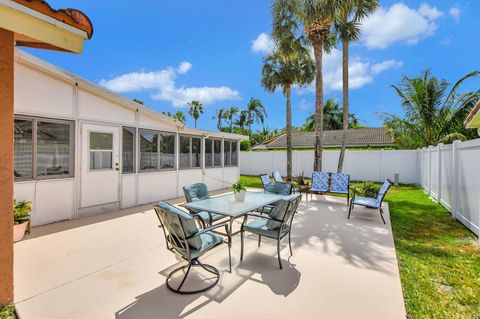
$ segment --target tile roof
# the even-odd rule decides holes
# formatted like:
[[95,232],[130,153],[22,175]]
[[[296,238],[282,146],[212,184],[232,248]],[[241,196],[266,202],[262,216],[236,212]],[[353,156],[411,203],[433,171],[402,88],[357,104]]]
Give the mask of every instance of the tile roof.
[[[379,128],[360,128],[347,130],[347,147],[390,146],[393,144],[393,138],[386,128],[383,127]],[[293,145],[294,148],[313,148],[315,139],[314,132],[299,132],[297,131],[292,133]],[[324,131],[324,147],[341,147],[343,130],[332,130],[330,131]],[[255,146],[254,149],[286,148],[286,138],[285,134],[282,134],[270,140]]]

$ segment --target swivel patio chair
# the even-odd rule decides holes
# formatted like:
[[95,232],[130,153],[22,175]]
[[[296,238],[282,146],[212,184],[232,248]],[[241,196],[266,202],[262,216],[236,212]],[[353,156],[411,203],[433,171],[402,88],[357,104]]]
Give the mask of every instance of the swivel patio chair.
[[[270,183],[265,185],[264,187],[264,191],[265,193],[281,195],[288,195],[292,194],[293,187],[290,183],[282,182],[273,182],[275,183]],[[278,202],[275,202],[271,204],[263,207],[259,210],[259,212],[264,213],[268,213],[275,207]]]
[[[278,202],[274,209],[267,215],[269,216],[252,213],[247,213],[244,218],[241,228],[241,253],[240,260],[243,261],[244,243],[244,232],[247,231],[259,235],[258,246],[261,244],[261,237],[263,236],[277,240],[277,251],[279,267],[282,269],[282,265],[280,253],[280,243],[283,238],[288,235],[290,254],[293,255],[291,244],[291,231],[293,218],[296,212],[302,196],[301,194],[293,194]],[[247,223],[249,216],[256,217],[253,221]]]
[[[276,171],[272,173],[273,178],[275,182],[285,182],[282,177],[280,173],[277,171]],[[294,188],[292,184],[292,192],[295,193],[300,192],[300,189],[295,187]]]
[[387,179],[383,184],[378,194],[377,198],[372,198],[366,197],[356,196],[351,200],[347,219],[349,219],[352,211],[355,205],[367,207],[367,208],[378,209],[382,220],[385,225],[386,222],[383,216],[384,213],[382,207],[382,203],[385,196],[391,186],[391,182]]
[[[199,259],[202,256],[208,251],[226,242],[229,248],[229,270],[231,274],[231,255],[230,251],[231,243],[230,235],[227,242],[220,236],[213,233],[212,230],[221,227],[225,227],[226,234],[229,234],[227,221],[208,228],[199,230],[197,227],[193,216],[166,202],[159,202],[153,207],[159,220],[164,233],[167,249],[181,256],[189,264],[180,267],[172,271],[166,278],[166,286],[173,292],[181,294],[194,294],[206,291],[214,286],[218,283],[220,275],[218,269],[213,266],[201,263]],[[181,290],[189,274],[192,267],[201,267],[206,271],[214,275],[215,280],[206,287],[196,290]],[[180,284],[175,288],[171,286],[170,279],[173,275],[186,269],[186,271]]]
[[[207,185],[203,183],[196,183],[183,187],[184,194],[187,202],[192,202],[196,201],[210,198],[208,190]],[[226,217],[225,216],[213,213],[202,211],[189,210],[191,214],[200,218],[200,222],[203,228],[210,226],[216,221]]]

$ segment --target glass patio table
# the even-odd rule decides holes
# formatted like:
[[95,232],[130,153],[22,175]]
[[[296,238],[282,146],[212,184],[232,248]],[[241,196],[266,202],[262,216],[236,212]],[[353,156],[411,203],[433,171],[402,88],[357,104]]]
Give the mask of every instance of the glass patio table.
[[232,233],[232,227],[234,219],[244,216],[247,213],[256,210],[285,198],[287,196],[260,192],[247,192],[244,201],[236,201],[234,197],[233,193],[228,194],[197,201],[181,204],[185,208],[197,211],[206,211],[206,212],[219,214],[229,218],[229,234],[230,236],[239,232]]

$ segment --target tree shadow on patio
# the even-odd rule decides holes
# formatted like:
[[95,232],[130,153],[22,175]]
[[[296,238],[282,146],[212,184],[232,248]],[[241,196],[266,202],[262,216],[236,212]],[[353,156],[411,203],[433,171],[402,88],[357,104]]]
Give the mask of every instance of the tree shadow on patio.
[[343,257],[345,261],[356,267],[360,267],[388,273],[394,273],[397,267],[395,258],[390,254],[386,253],[389,249],[394,249],[393,241],[389,224],[389,215],[386,209],[387,226],[382,223],[378,211],[356,206],[351,218],[347,219],[348,210],[342,198],[326,197],[322,196],[307,203],[303,202],[294,218],[294,223],[292,229],[292,242],[294,250],[306,245],[327,254],[338,255]]

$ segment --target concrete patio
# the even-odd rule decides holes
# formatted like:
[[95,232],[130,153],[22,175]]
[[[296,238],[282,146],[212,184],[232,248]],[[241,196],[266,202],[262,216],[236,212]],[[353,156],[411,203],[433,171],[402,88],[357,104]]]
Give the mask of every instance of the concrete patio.
[[[151,205],[72,221],[68,221],[35,228],[23,241],[15,244],[15,299],[17,312],[22,319],[91,318],[242,318],[406,318],[397,263],[389,219],[388,205],[384,203],[387,225],[383,225],[377,211],[356,208],[351,219],[346,219],[347,209],[344,198],[318,196],[308,202],[302,202],[294,221],[292,236],[293,256],[289,256],[287,240],[283,242],[282,258],[284,270],[278,268],[274,241],[264,240],[258,249],[256,237],[247,238],[244,262],[239,262],[240,236],[233,236],[232,259],[232,275],[228,271],[228,254],[226,245],[211,251],[201,261],[216,266],[221,272],[221,279],[217,286],[203,294],[184,296],[174,294],[166,288],[165,277],[170,271],[179,266],[179,262],[172,253],[166,250],[162,231]],[[184,199],[176,199],[173,203],[179,203]]]

